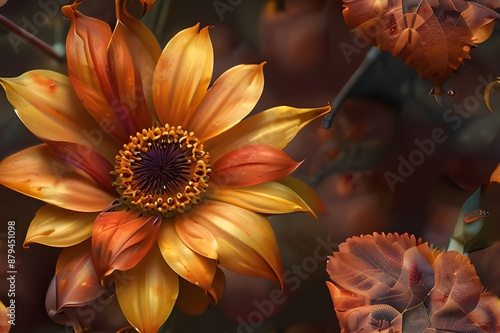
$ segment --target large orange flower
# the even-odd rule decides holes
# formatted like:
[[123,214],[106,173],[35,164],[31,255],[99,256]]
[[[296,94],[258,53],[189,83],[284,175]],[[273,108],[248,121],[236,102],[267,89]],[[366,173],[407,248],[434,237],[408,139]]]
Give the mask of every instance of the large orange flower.
[[[125,6],[125,1],[117,0],[117,24],[113,31],[104,22],[88,17],[77,11],[78,1],[62,9],[72,22],[67,40],[68,76],[45,70],[30,71],[16,78],[0,80],[20,119],[44,143],[12,155],[0,163],[0,183],[19,192],[46,202],[33,219],[26,236],[25,245],[35,242],[58,247],[68,247],[59,258],[54,279],[47,295],[47,308],[50,315],[61,322],[70,321],[77,330],[81,329],[73,311],[99,296],[103,288],[115,291],[118,302],[127,320],[140,332],[156,332],[167,318],[176,302],[180,308],[193,313],[200,312],[220,298],[224,285],[224,276],[218,265],[243,274],[272,279],[282,286],[282,269],[277,244],[266,215],[303,211],[314,213],[321,207],[313,191],[302,182],[288,175],[299,166],[282,150],[303,126],[328,112],[330,107],[299,109],[283,106],[270,109],[242,121],[255,106],[263,89],[263,65],[240,65],[227,70],[212,85],[213,51],[207,28],[192,27],[177,33],[162,52],[155,37]],[[140,0],[146,13],[154,1]]]

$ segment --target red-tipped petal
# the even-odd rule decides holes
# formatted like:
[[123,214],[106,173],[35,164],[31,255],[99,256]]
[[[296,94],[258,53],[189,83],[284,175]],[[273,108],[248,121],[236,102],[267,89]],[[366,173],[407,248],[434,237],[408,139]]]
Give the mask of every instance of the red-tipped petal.
[[83,212],[94,212],[102,210],[108,206],[117,196],[103,190],[90,178],[75,171],[56,158],[48,146],[44,144],[26,149],[8,157],[0,163],[0,183],[18,192],[56,206],[71,210]]
[[112,186],[113,179],[110,175],[110,171],[114,169],[113,165],[105,158],[89,147],[81,145],[77,143],[67,142],[59,142],[49,141],[47,144],[55,155],[63,163],[69,166],[79,169],[92,178],[102,189],[106,190],[111,194],[115,194],[116,190]]
[[213,166],[211,177],[222,187],[249,186],[265,182],[272,181],[286,177],[296,169],[301,163],[293,161],[285,152],[267,145],[253,145],[243,147],[232,151],[220,158]]
[[155,216],[141,216],[140,212],[130,210],[128,211],[113,211],[101,213],[95,220],[92,235],[92,258],[98,274],[101,279],[109,275],[115,270],[127,270],[132,268],[140,262],[147,254],[156,242],[159,228],[161,224],[160,218]]

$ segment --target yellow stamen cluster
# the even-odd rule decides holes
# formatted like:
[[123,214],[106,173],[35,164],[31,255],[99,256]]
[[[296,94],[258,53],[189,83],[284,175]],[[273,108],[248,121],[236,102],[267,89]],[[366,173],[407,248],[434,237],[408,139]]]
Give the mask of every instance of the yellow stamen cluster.
[[210,170],[209,164],[210,158],[209,153],[204,151],[203,143],[196,138],[193,132],[188,132],[180,126],[166,126],[145,129],[140,133],[130,137],[131,142],[125,144],[116,157],[116,162],[114,175],[116,179],[113,184],[121,196],[121,200],[132,209],[138,209],[145,213],[170,217],[177,213],[184,213],[194,204],[200,203],[202,194],[207,190]]

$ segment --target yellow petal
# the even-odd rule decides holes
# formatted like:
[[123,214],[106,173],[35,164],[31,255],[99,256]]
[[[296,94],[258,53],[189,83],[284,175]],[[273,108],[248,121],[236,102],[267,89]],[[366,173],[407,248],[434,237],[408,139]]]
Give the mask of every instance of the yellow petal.
[[161,122],[165,124],[186,126],[191,114],[198,106],[200,102],[205,95],[211,80],[213,67],[213,51],[207,27],[198,32],[199,24],[180,32],[171,39],[162,53],[154,73],[153,82],[153,96],[155,107]]
[[99,188],[94,181],[74,171],[60,162],[52,153],[47,145],[43,144],[26,149],[8,157],[0,163],[0,183],[18,192],[56,206],[67,209],[82,212],[97,212],[107,207],[116,197]]
[[[8,315],[10,314],[10,310],[0,301],[0,332],[4,333],[8,333],[10,331],[11,327],[11,321],[10,323],[11,317]],[[9,308],[12,304],[8,304]]]
[[219,77],[212,85],[196,110],[193,114],[186,128],[194,132],[199,139],[204,141],[212,138],[229,129],[239,122],[250,113],[260,98],[264,84],[263,67],[264,63],[257,65],[242,65],[236,66],[228,70]]
[[176,301],[179,290],[179,283],[178,276],[167,264],[164,260],[157,246],[154,246],[146,257],[135,267],[125,272],[117,273],[115,277],[116,291],[117,298],[123,313],[129,322],[141,333],[156,333],[169,316]]
[[212,259],[217,259],[217,242],[214,236],[206,229],[197,223],[191,220],[187,214],[178,214],[175,219],[175,226],[177,234],[184,244],[197,253],[205,257]]
[[292,176],[289,176],[279,180],[278,182],[286,186],[296,193],[301,199],[308,208],[309,206],[309,210],[317,219],[317,214],[325,210],[324,204],[316,191],[304,182]]
[[214,235],[218,243],[218,259],[221,265],[232,271],[243,274],[271,279],[283,287],[282,276],[282,268],[281,259],[272,227],[265,216],[227,203],[211,200],[192,209],[191,219],[204,227]]
[[100,129],[96,121],[88,114],[75,93],[68,77],[59,73],[46,70],[32,70],[16,78],[0,79],[0,84],[4,87],[9,101],[14,107],[19,118],[31,132],[41,139],[48,141],[63,141],[77,143],[92,148],[105,156],[116,149],[114,145]]
[[227,153],[235,149],[246,145],[263,144],[270,145],[278,149],[284,149],[288,144],[303,127],[315,119],[327,114],[330,110],[329,106],[317,108],[307,108],[301,109],[284,106],[280,106],[259,113],[244,120],[229,130],[211,140],[206,143],[207,148],[209,149],[212,161],[214,162]]
[[226,202],[255,212],[267,214],[281,214],[302,211],[307,211],[316,216],[315,213],[297,193],[288,187],[278,182],[266,182],[259,184],[245,187],[229,188],[218,188],[208,195],[213,199]]
[[68,247],[79,243],[90,237],[92,232],[93,222],[99,213],[84,213],[72,211],[50,205],[46,205],[38,210],[28,229],[24,245],[25,248],[30,243],[37,243],[55,247]]
[[174,224],[169,221],[162,224],[158,237],[158,244],[164,259],[173,270],[180,276],[186,280],[206,290],[210,290],[216,269],[216,261],[202,256],[198,254],[185,245],[178,236]]

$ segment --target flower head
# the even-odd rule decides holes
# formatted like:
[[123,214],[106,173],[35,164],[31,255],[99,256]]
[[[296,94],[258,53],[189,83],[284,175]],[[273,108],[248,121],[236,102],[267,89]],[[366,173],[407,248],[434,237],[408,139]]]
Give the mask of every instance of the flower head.
[[500,327],[500,301],[496,295],[485,293],[473,266],[468,258],[456,251],[440,252],[431,248],[421,240],[407,234],[375,234],[349,238],[329,260],[327,270],[333,282],[326,282],[343,332],[425,332],[496,332]]
[[[284,106],[272,108],[245,119],[259,99],[263,89],[263,65],[239,65],[228,70],[212,83],[213,53],[208,28],[199,29],[198,25],[179,32],[162,51],[154,35],[128,10],[124,0],[116,0],[117,23],[113,31],[104,22],[85,16],[77,10],[79,1],[62,9],[72,22],[67,40],[68,76],[44,70],[29,71],[17,78],[0,80],[20,119],[44,143],[12,155],[0,163],[0,183],[19,192],[46,202],[33,219],[26,236],[25,245],[35,242],[51,246],[68,247],[59,258],[55,276],[47,295],[47,308],[50,315],[60,322],[70,322],[78,329],[82,329],[74,310],[96,300],[103,289],[113,292],[127,320],[140,332],[155,332],[169,316],[174,304],[191,313],[201,312],[220,299],[225,282],[219,265],[239,273],[271,279],[282,286],[282,268],[274,233],[267,219],[267,215],[303,211],[315,214],[322,207],[313,191],[305,184],[289,175],[300,165],[282,151],[302,127],[329,111],[329,107],[300,109]],[[155,1],[141,0],[145,14]]]

